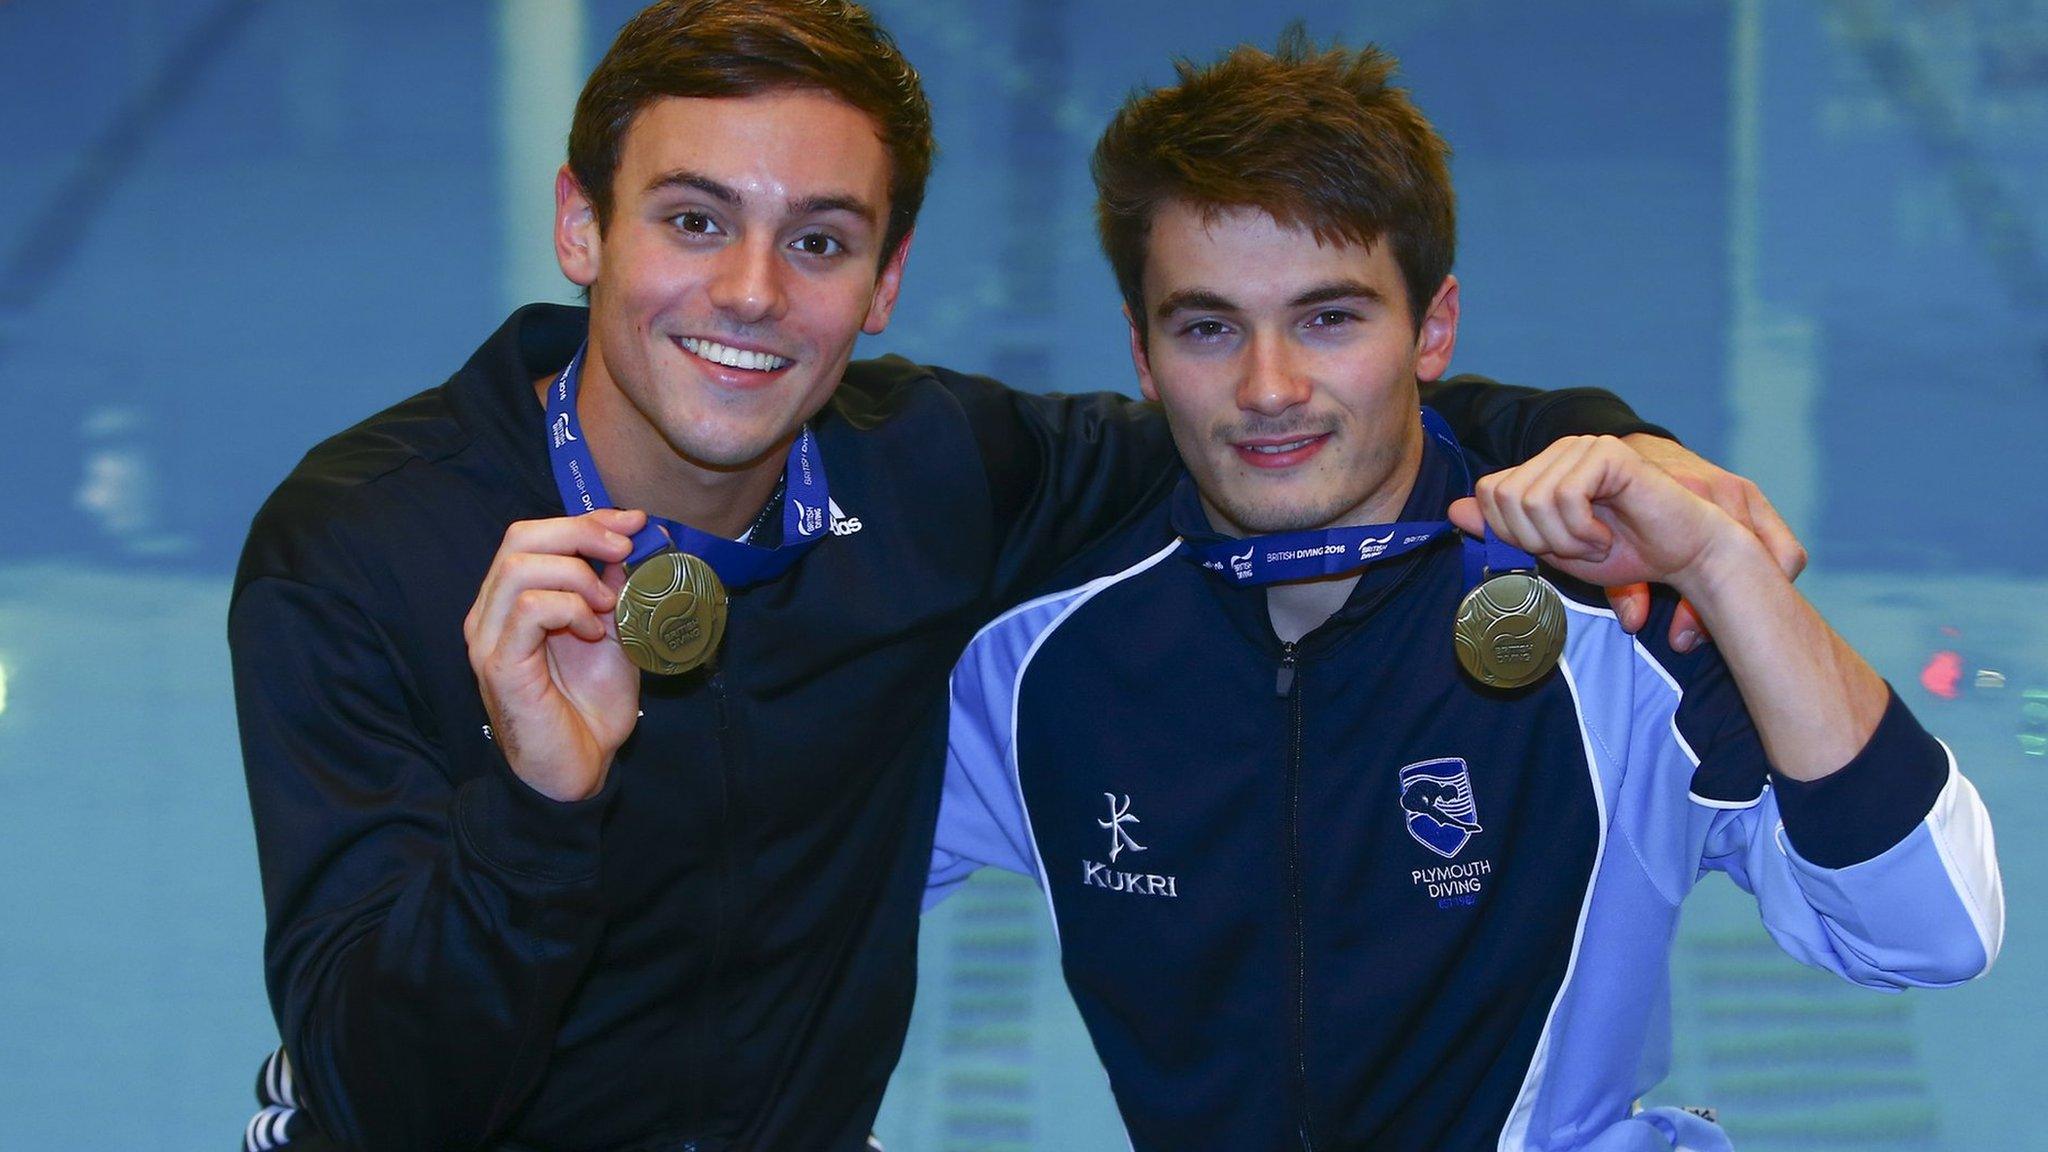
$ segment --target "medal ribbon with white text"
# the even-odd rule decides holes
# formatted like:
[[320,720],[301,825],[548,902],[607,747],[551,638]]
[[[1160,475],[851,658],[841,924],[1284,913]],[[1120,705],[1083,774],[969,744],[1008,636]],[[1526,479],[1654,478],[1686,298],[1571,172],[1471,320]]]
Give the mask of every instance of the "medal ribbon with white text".
[[[1458,529],[1449,520],[1436,520],[1349,526],[1247,537],[1208,545],[1187,545],[1187,549],[1202,566],[1239,586],[1255,586],[1352,573],[1416,550]],[[1466,587],[1476,586],[1488,573],[1535,570],[1534,556],[1503,541],[1488,526],[1483,542],[1468,537],[1463,540]],[[1462,475],[1460,492],[1471,493],[1471,478],[1455,435],[1440,415],[1426,407],[1419,412],[1424,429],[1444,447]]]
[[[803,428],[790,448],[785,471],[782,546],[766,548],[706,533],[675,520],[650,515],[647,525],[632,537],[634,548],[626,563],[634,565],[670,547],[702,558],[728,587],[741,587],[766,581],[784,572],[828,533],[829,491],[821,459],[811,429]],[[576,405],[585,346],[578,351],[548,390],[547,413],[551,465],[565,509],[571,516],[613,506],[583,436]]]

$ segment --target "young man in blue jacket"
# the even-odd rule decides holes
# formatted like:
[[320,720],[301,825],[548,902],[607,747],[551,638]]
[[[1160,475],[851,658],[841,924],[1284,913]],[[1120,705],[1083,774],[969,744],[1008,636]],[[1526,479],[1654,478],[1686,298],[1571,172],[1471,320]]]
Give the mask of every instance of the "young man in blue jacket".
[[[1722,871],[1756,896],[1768,929],[1792,956],[1876,989],[1961,983],[1989,967],[2003,931],[2001,890],[1987,817],[1971,785],[1865,661],[1818,617],[1748,531],[1610,438],[1574,437],[1473,487],[1464,453],[1417,393],[1450,365],[1461,313],[1446,145],[1390,79],[1394,61],[1376,51],[1316,50],[1292,32],[1275,55],[1245,47],[1123,107],[1095,152],[1100,234],[1126,297],[1133,357],[1144,394],[1163,403],[1186,473],[1126,530],[977,635],[954,675],[948,774],[933,865],[934,897],[986,863],[1034,875],[1048,894],[1067,976],[1138,1149],[1723,1149],[1719,1128],[1691,1112],[1631,1107],[1664,1074],[1667,956],[1683,898],[1705,870]],[[1665,585],[1639,638],[1624,630],[1598,588],[1647,579]],[[1681,654],[1664,630],[1681,594],[1697,607],[1716,643]]]

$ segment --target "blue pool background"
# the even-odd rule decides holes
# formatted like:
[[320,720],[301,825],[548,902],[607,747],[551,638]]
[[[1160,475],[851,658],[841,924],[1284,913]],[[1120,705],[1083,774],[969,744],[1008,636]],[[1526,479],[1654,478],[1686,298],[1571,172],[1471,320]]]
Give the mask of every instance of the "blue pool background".
[[[1882,997],[1837,986],[1774,953],[1741,894],[1713,879],[1696,896],[1674,957],[1676,1066],[1658,1101],[1718,1106],[1742,1149],[2048,1149],[2032,1117],[2042,1083],[2048,744],[2048,1],[1832,0],[1324,3],[883,0],[874,5],[926,75],[943,148],[895,325],[870,345],[1044,389],[1131,388],[1121,318],[1090,232],[1085,155],[1108,112],[1134,84],[1167,80],[1169,58],[1274,35],[1297,15],[1318,35],[1380,41],[1402,57],[1406,82],[1456,148],[1466,312],[1457,367],[1539,385],[1602,383],[1765,485],[1813,549],[1807,591],[1950,743],[1994,808],[2012,907],[2006,954],[1990,977],[1955,992]],[[0,642],[0,1148],[226,1149],[247,1117],[255,1061],[275,1037],[260,982],[261,914],[227,682],[222,613],[235,550],[258,501],[313,441],[447,375],[515,302],[570,297],[547,248],[548,190],[575,91],[632,0],[0,1]],[[1036,891],[999,877],[978,882],[927,921],[919,1015],[880,1127],[891,1152],[1124,1148],[1106,1090],[1065,997]],[[1953,700],[1920,683],[1938,651],[1962,674]]]

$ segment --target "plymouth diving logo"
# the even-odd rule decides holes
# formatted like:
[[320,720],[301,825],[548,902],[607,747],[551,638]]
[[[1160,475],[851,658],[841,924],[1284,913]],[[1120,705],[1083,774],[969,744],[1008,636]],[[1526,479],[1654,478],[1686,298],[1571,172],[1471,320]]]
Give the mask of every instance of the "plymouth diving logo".
[[1445,757],[1412,764],[1400,769],[1401,804],[1407,829],[1416,841],[1443,858],[1454,858],[1473,835],[1483,830],[1477,821],[1475,800],[1467,764],[1462,758]]
[[1109,855],[1111,864],[1116,861],[1122,850],[1145,851],[1145,846],[1137,843],[1124,825],[1141,821],[1130,813],[1131,801],[1128,795],[1124,797],[1120,807],[1115,794],[1103,793],[1110,806],[1110,819],[1097,821],[1099,826],[1112,832],[1112,842]]

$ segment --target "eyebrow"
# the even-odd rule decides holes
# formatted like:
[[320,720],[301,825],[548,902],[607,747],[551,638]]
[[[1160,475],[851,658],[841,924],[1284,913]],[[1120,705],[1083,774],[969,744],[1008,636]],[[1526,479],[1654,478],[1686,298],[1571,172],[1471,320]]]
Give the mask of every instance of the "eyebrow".
[[1238,306],[1233,302],[1215,292],[1204,289],[1185,289],[1171,293],[1161,300],[1155,310],[1155,316],[1162,321],[1181,311],[1236,311]]
[[[851,193],[836,192],[811,195],[788,201],[786,207],[791,215],[806,216],[832,212],[849,213],[871,224],[878,220],[880,214],[873,205]],[[661,174],[649,182],[646,191],[653,193],[672,188],[686,188],[698,191],[731,207],[740,208],[745,205],[745,198],[737,189],[697,172],[679,169]]]
[[[1340,300],[1358,298],[1381,302],[1384,298],[1379,291],[1361,281],[1349,279],[1324,282],[1299,293],[1288,302],[1289,308],[1301,308]],[[1156,317],[1163,321],[1180,311],[1238,311],[1239,305],[1214,291],[1197,288],[1177,291],[1162,299],[1155,311]]]
[[1324,283],[1307,290],[1290,300],[1290,307],[1305,307],[1347,299],[1360,298],[1376,302],[1383,302],[1383,296],[1378,290],[1358,280],[1344,279]]

